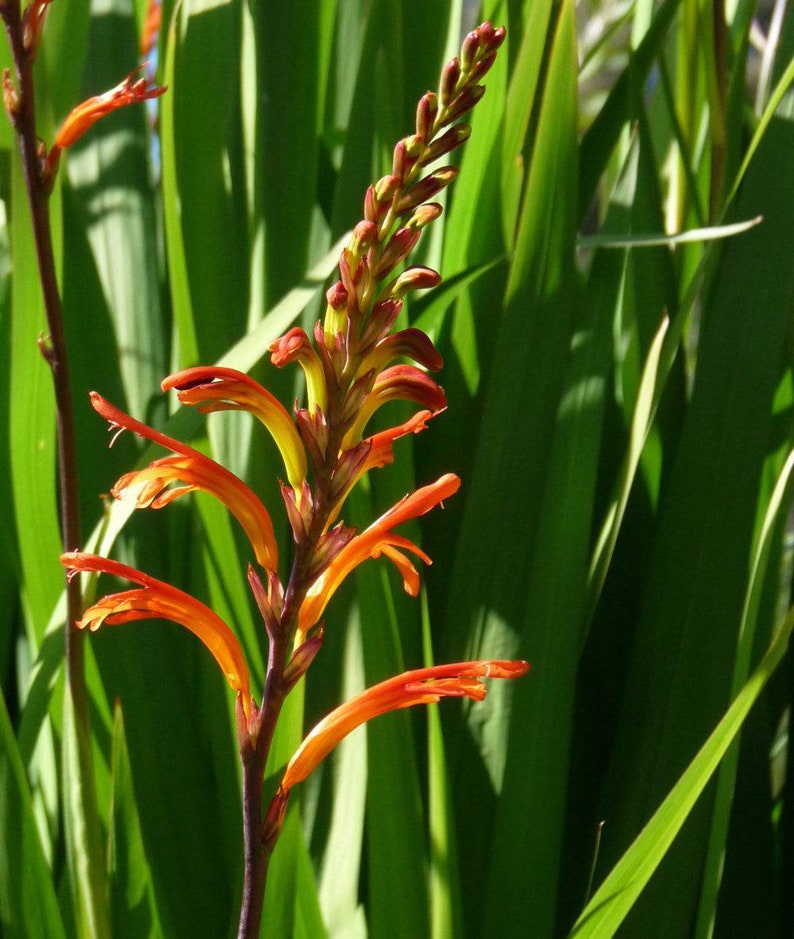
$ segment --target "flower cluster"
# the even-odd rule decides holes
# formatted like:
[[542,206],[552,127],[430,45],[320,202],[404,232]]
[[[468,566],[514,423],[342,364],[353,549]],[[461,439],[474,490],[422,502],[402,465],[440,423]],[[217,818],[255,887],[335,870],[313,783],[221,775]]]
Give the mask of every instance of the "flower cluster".
[[[91,405],[116,430],[126,429],[163,447],[172,454],[121,477],[111,491],[115,497],[131,497],[139,508],[160,508],[195,489],[207,492],[224,502],[247,534],[254,558],[247,575],[270,642],[268,673],[261,707],[252,699],[250,676],[239,644],[231,629],[203,604],[170,586],[111,560],[79,552],[65,553],[63,563],[71,571],[103,572],[128,579],[139,587],[106,596],[87,610],[78,625],[89,628],[154,617],[170,618],[196,633],[212,652],[237,695],[241,748],[256,748],[263,723],[312,663],[323,642],[322,616],[329,601],[344,579],[363,561],[383,555],[397,567],[409,595],[419,592],[419,576],[409,554],[430,563],[426,553],[395,530],[455,494],[461,481],[450,473],[408,495],[360,533],[337,519],[349,493],[366,472],[391,463],[396,439],[420,431],[447,405],[443,390],[427,373],[441,369],[441,358],[427,335],[412,327],[393,330],[408,292],[437,285],[440,275],[424,266],[399,269],[416,245],[424,228],[442,213],[441,206],[431,201],[458,173],[452,165],[424,172],[427,166],[464,143],[471,131],[461,120],[484,94],[480,80],[492,65],[505,32],[485,23],[466,37],[460,56],[445,66],[438,94],[427,92],[418,103],[415,132],[395,146],[391,172],[367,189],[363,214],[339,260],[339,279],[327,290],[327,309],[311,335],[296,327],[270,346],[272,365],[280,368],[296,362],[305,374],[306,402],[291,413],[259,383],[237,370],[215,367],[192,367],[165,378],[161,388],[174,391],[181,403],[203,411],[244,410],[256,417],[273,437],[284,464],[281,491],[294,543],[294,556],[287,580],[280,577],[279,553],[269,513],[250,488],[208,456],[135,420],[93,392]],[[304,778],[339,740],[358,724],[382,712],[455,695],[481,700],[485,692],[480,678],[513,678],[527,671],[526,663],[476,662],[409,672],[372,689],[338,709],[312,731],[287,768],[269,820],[281,818],[290,787]],[[128,95],[154,94],[130,79],[121,87],[76,111],[61,131],[56,146],[64,146],[106,107]],[[394,399],[418,404],[419,411],[400,425],[372,433],[369,423],[379,408]]]

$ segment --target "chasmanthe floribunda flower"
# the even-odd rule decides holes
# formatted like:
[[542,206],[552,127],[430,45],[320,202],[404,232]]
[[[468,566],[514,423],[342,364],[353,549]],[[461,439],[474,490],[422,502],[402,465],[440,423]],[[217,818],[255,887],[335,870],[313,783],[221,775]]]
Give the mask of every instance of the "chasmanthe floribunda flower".
[[156,98],[165,93],[168,87],[153,85],[147,77],[135,78],[143,66],[139,66],[117,85],[105,93],[88,98],[70,111],[56,136],[55,143],[43,159],[42,170],[45,181],[49,182],[53,180],[59,164],[61,152],[74,144],[100,119],[121,108],[150,99]]
[[125,474],[119,479],[111,490],[112,495],[120,499],[129,491],[134,493],[137,507],[162,508],[177,498],[197,489],[205,491],[223,502],[241,524],[252,546],[258,562],[265,568],[275,570],[278,564],[278,551],[271,518],[261,501],[243,481],[219,464],[198,451],[139,422],[113,405],[96,392],[91,392],[90,399],[95,410],[117,430],[128,430],[165,448],[173,451],[178,455],[153,461],[148,467]]
[[199,637],[214,656],[230,685],[239,694],[244,713],[249,715],[251,704],[249,673],[238,641],[231,629],[210,609],[190,595],[125,564],[93,554],[77,551],[64,553],[60,559],[71,577],[81,572],[110,574],[130,581],[140,586],[135,589],[107,595],[88,608],[76,625],[94,631],[106,623],[111,625],[146,619],[167,619],[182,625]]
[[344,545],[310,587],[300,609],[295,642],[298,646],[304,641],[307,631],[318,622],[330,598],[350,572],[367,559],[384,555],[392,561],[402,574],[405,591],[414,597],[420,588],[418,573],[401,549],[410,551],[427,563],[431,563],[430,559],[414,542],[393,533],[394,528],[427,512],[457,491],[461,480],[453,474],[446,474],[434,483],[409,494],[360,534],[354,537]]
[[[424,265],[404,266],[427,226],[440,216],[443,207],[430,201],[456,178],[459,169],[450,165],[427,170],[428,165],[465,143],[472,128],[457,121],[476,105],[485,90],[479,82],[492,64],[505,32],[486,23],[465,37],[460,56],[444,68],[438,93],[426,92],[416,110],[415,131],[395,145],[390,171],[367,189],[362,215],[339,259],[339,278],[327,289],[324,317],[309,331],[294,326],[269,346],[271,364],[279,369],[297,363],[305,374],[306,396],[291,412],[265,388],[243,372],[219,366],[193,366],[165,378],[161,388],[202,412],[247,411],[266,427],[280,451],[286,481],[278,480],[293,541],[293,560],[288,572],[281,571],[272,522],[261,501],[247,485],[202,453],[132,418],[92,392],[92,405],[114,428],[126,429],[171,451],[170,455],[121,477],[111,491],[116,497],[131,496],[139,508],[159,508],[198,488],[222,500],[239,521],[254,551],[247,577],[270,644],[261,706],[252,699],[248,670],[235,635],[210,609],[182,592],[120,563],[73,551],[61,558],[70,571],[104,572],[134,581],[137,588],[105,596],[90,607],[77,625],[90,628],[158,616],[174,620],[198,635],[211,651],[237,695],[237,726],[242,766],[246,882],[240,935],[257,935],[267,858],[279,833],[289,793],[352,729],[382,713],[454,696],[480,701],[486,694],[483,678],[517,679],[529,669],[525,661],[476,661],[410,671],[375,686],[333,711],[310,732],[291,760],[266,817],[262,817],[264,777],[270,746],[284,699],[318,657],[327,633],[321,620],[335,591],[359,564],[382,555],[395,564],[408,594],[419,593],[419,575],[408,555],[432,562],[421,548],[396,530],[456,494],[461,480],[449,473],[409,494],[360,532],[339,520],[346,498],[365,473],[392,463],[398,439],[421,431],[448,406],[443,389],[430,375],[444,364],[429,335],[400,321],[410,292],[435,287],[441,275]],[[107,110],[162,92],[131,76],[115,90],[76,108],[64,124],[52,152],[70,144]],[[382,419],[392,401],[412,402],[416,412],[392,426]]]
[[466,697],[475,701],[482,701],[486,695],[486,687],[482,679],[514,679],[525,675],[530,668],[526,661],[481,660],[460,663],[439,665],[406,672],[373,686],[336,708],[310,731],[288,763],[277,793],[269,810],[269,823],[274,823],[283,816],[290,789],[307,778],[325,757],[350,733],[365,722],[386,713],[415,705],[437,703],[444,697]]

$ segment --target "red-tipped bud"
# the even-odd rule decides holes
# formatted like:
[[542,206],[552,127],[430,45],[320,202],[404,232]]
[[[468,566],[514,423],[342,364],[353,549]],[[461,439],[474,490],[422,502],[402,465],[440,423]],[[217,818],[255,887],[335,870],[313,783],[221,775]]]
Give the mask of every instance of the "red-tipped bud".
[[480,26],[480,32],[483,43],[489,52],[496,51],[502,44],[506,37],[506,31],[504,27],[494,28],[490,23],[486,22]]
[[473,84],[480,81],[486,75],[493,65],[496,59],[496,50],[477,62],[471,72],[469,78],[469,82]]
[[456,56],[446,64],[442,72],[439,95],[442,106],[448,106],[454,97],[457,90],[457,86],[461,75],[461,69],[459,60]]
[[412,135],[398,142],[394,149],[392,175],[403,181],[422,156],[425,150],[425,139],[418,135]]
[[[299,327],[294,327],[267,347],[271,353],[271,361],[274,366],[280,368],[297,360],[309,353],[314,353],[309,338],[303,329]],[[330,304],[330,295],[333,289],[332,287],[326,295]]]
[[459,171],[456,167],[448,166],[439,168],[421,180],[408,190],[400,199],[397,204],[397,214],[402,215],[408,213],[421,204],[432,198],[458,176]]
[[322,646],[324,638],[324,629],[320,624],[311,634],[294,652],[285,669],[283,679],[286,692],[290,691],[298,681],[308,670]]
[[374,185],[370,185],[367,189],[364,202],[364,216],[366,220],[376,223],[380,220],[380,216],[384,215],[387,209],[379,204],[376,197]]
[[326,299],[329,306],[336,310],[343,310],[346,306],[348,297],[348,293],[342,281],[338,281],[330,287],[326,293]]
[[[272,641],[278,631],[279,625],[280,610],[275,610],[271,599],[272,585],[271,579],[271,591],[266,590],[259,576],[253,567],[249,563],[247,575],[256,603],[264,622],[268,635]],[[279,585],[281,598],[283,604],[283,587],[274,572],[269,572],[271,578],[275,578]]]
[[463,72],[468,72],[471,68],[477,57],[480,44],[480,34],[479,30],[473,30],[466,35],[461,48],[460,62]]
[[390,239],[377,262],[374,273],[375,278],[380,281],[389,275],[394,269],[399,264],[412,252],[420,237],[421,233],[420,229],[412,227],[405,227],[398,230]]
[[420,100],[417,107],[416,118],[416,135],[424,140],[430,139],[432,132],[436,115],[438,111],[438,100],[437,95],[432,92],[428,91]]
[[483,96],[485,92],[485,86],[474,84],[466,87],[454,100],[450,105],[444,118],[443,125],[445,126],[463,115],[472,109],[479,101]]
[[349,425],[353,422],[359,413],[365,400],[371,392],[376,376],[374,370],[369,370],[358,377],[349,390],[345,402],[342,412],[340,423]]
[[387,202],[391,200],[397,192],[402,184],[402,180],[397,176],[391,174],[383,177],[374,184],[374,195],[378,202]]
[[31,61],[35,59],[36,54],[41,37],[43,33],[49,7],[52,0],[35,0],[25,9],[22,15],[23,35],[23,45],[26,52]]
[[432,269],[422,266],[414,266],[405,270],[393,281],[388,290],[387,295],[395,299],[403,297],[411,290],[424,289],[429,289],[438,285],[441,281],[440,275]]
[[271,850],[279,835],[286,815],[289,796],[289,792],[280,787],[268,807],[262,829],[262,844],[271,846]]
[[438,138],[427,148],[420,164],[424,166],[452,151],[465,142],[471,136],[471,125],[462,123],[448,129],[445,133]]
[[388,334],[397,319],[402,308],[402,300],[388,297],[374,305],[360,338],[359,350],[362,355],[367,353],[379,340]]
[[420,230],[439,217],[443,211],[443,207],[437,203],[426,203],[417,207],[410,219],[406,223],[407,227],[415,228]]
[[358,222],[353,231],[349,248],[351,253],[362,254],[368,250],[371,245],[377,241],[378,230],[377,226],[374,222],[367,220]]

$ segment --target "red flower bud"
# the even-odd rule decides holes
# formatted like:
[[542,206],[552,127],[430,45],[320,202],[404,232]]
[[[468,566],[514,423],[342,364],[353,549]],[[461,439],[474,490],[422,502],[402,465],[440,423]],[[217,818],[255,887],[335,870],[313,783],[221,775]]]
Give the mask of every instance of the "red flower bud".
[[446,64],[442,72],[439,97],[442,105],[447,106],[454,97],[457,90],[458,82],[461,76],[460,62],[456,56]]
[[438,97],[432,92],[428,91],[420,100],[417,107],[416,118],[416,135],[427,141],[431,136],[435,119],[438,109]]

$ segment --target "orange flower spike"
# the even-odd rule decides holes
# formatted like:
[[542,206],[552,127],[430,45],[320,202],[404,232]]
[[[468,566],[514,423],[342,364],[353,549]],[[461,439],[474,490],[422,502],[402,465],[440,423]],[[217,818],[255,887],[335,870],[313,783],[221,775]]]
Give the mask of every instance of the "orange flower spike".
[[420,704],[438,703],[442,697],[467,697],[472,700],[481,701],[486,697],[486,688],[481,679],[516,679],[526,674],[530,668],[526,661],[475,661],[442,665],[405,672],[368,689],[334,710],[311,730],[288,763],[279,791],[282,799],[294,785],[305,780],[326,756],[352,731],[367,721],[388,712]]
[[73,145],[96,121],[110,113],[123,107],[161,96],[168,89],[163,86],[152,86],[146,78],[134,79],[139,69],[132,72],[119,84],[104,94],[87,99],[71,111],[58,132],[53,150],[61,150]]
[[239,642],[229,627],[211,610],[196,599],[172,586],[119,562],[88,553],[75,551],[61,554],[61,562],[72,577],[78,572],[110,574],[133,582],[140,588],[107,595],[88,608],[76,625],[80,628],[95,631],[104,624],[114,625],[137,620],[161,618],[170,620],[188,629],[202,641],[215,658],[230,685],[241,697],[246,716],[250,715],[251,703],[249,674]]
[[164,391],[175,389],[180,402],[187,405],[199,405],[198,410],[203,413],[225,410],[248,410],[267,428],[274,440],[284,461],[288,480],[296,493],[300,494],[307,471],[306,453],[298,431],[288,411],[273,395],[246,374],[230,368],[199,366],[183,370],[167,377],[160,385]]
[[405,497],[364,531],[345,545],[310,587],[300,609],[295,642],[296,648],[304,642],[308,631],[318,622],[329,600],[350,572],[366,560],[385,554],[397,565],[403,577],[406,591],[414,596],[418,591],[418,575],[406,557],[397,548],[410,551],[427,563],[432,563],[429,557],[410,541],[392,532],[397,526],[426,513],[458,490],[461,480],[453,474],[445,474],[434,483],[424,487]]
[[[235,475],[202,453],[139,422],[117,408],[96,392],[91,392],[90,401],[95,410],[115,428],[128,430],[179,455],[155,461],[146,468],[126,474],[119,479],[111,491],[114,496],[120,499],[126,490],[140,487],[136,495],[137,508],[161,508],[178,497],[196,489],[207,492],[225,504],[242,526],[254,550],[258,563],[268,570],[276,570],[278,565],[278,551],[272,522],[266,509],[254,493]],[[172,482],[181,482],[183,486],[164,492],[165,488]]]

